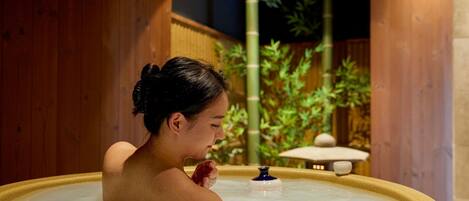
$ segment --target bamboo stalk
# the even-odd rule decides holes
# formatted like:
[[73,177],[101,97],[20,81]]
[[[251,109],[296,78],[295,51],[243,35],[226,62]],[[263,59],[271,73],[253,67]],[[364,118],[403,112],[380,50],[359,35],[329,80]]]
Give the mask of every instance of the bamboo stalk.
[[[323,21],[323,46],[324,48],[322,56],[323,70],[322,74],[323,80],[323,86],[329,89],[332,89],[332,81],[331,74],[333,58],[333,43],[332,20],[332,0],[324,0]],[[326,114],[323,118],[323,132],[327,133],[331,133],[331,114]]]
[[258,0],[246,0],[246,32],[247,66],[247,99],[248,121],[248,135],[247,139],[248,163],[251,165],[259,165],[259,156],[258,149],[260,140],[259,121],[259,44],[258,21]]

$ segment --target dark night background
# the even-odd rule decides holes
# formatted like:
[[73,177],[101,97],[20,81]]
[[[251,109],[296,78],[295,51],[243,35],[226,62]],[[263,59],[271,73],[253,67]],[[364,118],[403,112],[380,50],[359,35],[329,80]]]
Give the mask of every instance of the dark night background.
[[[176,13],[208,26],[242,41],[245,41],[245,2],[238,0],[173,0],[173,11]],[[345,1],[342,0],[333,2],[333,26],[334,40],[341,40],[357,38],[369,38],[370,33],[370,0],[361,0]],[[265,3],[261,1],[259,3],[259,28],[261,45],[267,43],[271,39],[280,40],[283,42],[294,42],[311,41],[321,37],[319,35],[304,37],[295,37],[293,33],[289,31],[291,26],[287,24],[285,16],[281,10],[267,7]],[[296,2],[283,0],[286,5]]]

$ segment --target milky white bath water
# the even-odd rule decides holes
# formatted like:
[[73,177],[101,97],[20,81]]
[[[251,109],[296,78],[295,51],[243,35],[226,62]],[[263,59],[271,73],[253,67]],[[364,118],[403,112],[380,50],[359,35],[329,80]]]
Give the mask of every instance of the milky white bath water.
[[[317,201],[393,201],[394,199],[373,192],[324,181],[319,181],[303,179],[282,179],[282,191],[251,191],[249,188],[249,178],[243,177],[222,177],[217,182],[212,189],[225,201]],[[24,196],[16,200],[39,201],[102,201],[102,192],[101,181],[95,182],[88,182],[58,186],[49,188],[34,192]]]

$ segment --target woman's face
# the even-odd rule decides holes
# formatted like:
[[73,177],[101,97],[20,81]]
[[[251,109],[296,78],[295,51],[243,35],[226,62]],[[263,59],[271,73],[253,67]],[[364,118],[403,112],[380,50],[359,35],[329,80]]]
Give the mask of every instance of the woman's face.
[[222,126],[223,119],[228,108],[228,97],[224,91],[217,99],[208,106],[205,110],[200,113],[190,122],[190,126],[187,128],[185,138],[186,136],[187,147],[189,154],[189,158],[200,159],[204,159],[206,155],[211,148],[217,140],[224,138],[224,134]]

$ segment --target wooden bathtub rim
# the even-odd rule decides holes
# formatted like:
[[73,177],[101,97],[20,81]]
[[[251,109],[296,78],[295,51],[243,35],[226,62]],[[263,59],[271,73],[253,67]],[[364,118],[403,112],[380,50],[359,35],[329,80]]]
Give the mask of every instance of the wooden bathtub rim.
[[[414,189],[395,183],[379,179],[357,175],[336,176],[333,172],[316,170],[279,167],[270,167],[270,171],[271,175],[282,178],[291,179],[310,179],[329,182],[356,188],[363,190],[378,193],[402,201],[435,201],[432,198]],[[68,184],[77,183],[99,181],[102,176],[101,172],[93,172],[91,173],[85,173],[48,177],[23,181],[0,186],[0,200],[6,201],[16,199],[30,192],[45,188]],[[254,177],[258,175],[258,171],[256,166],[218,166],[219,174],[225,176],[239,176]],[[185,167],[185,171],[189,174],[193,173],[194,167]]]

